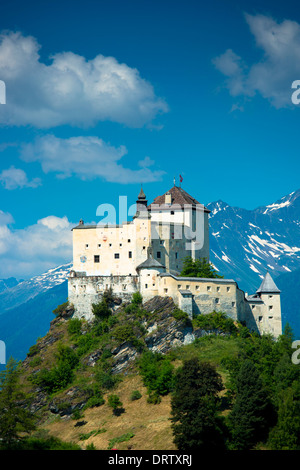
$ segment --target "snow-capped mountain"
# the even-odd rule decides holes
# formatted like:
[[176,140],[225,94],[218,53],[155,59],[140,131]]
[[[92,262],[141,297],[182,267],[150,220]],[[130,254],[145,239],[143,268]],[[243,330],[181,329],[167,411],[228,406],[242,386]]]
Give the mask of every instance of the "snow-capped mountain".
[[248,291],[255,291],[268,268],[274,278],[283,273],[288,273],[300,268],[300,189],[284,197],[272,204],[258,208],[252,211],[230,206],[223,201],[211,202],[207,206],[210,211],[210,260],[218,270],[226,277],[231,277],[237,281],[242,289]]
[[68,263],[48,270],[48,271],[42,274],[21,282],[11,287],[7,288],[0,293],[0,316],[5,312],[22,304],[42,293],[47,291],[52,288],[59,285],[67,280],[68,275],[72,266],[72,263]]

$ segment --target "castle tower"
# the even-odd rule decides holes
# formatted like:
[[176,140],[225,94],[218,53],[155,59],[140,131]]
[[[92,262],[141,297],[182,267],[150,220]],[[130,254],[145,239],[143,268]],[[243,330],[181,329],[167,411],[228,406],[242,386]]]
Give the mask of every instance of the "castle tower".
[[276,285],[268,270],[260,286],[257,290],[256,293],[263,303],[262,314],[259,318],[259,323],[262,323],[262,331],[271,333],[275,338],[282,334],[282,325],[281,308],[280,291]]
[[199,259],[206,258],[209,262],[209,227],[208,216],[210,211],[203,205],[181,188],[175,185],[164,194],[155,198],[153,202],[148,206],[148,210],[151,214],[151,234],[153,253],[153,257],[163,264],[168,272],[178,274],[182,271],[184,257],[190,256],[194,259]]

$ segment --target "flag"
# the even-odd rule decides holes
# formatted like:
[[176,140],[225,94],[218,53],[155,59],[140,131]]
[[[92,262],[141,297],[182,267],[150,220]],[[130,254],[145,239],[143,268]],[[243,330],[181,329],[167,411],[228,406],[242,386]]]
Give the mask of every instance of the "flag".
[[181,183],[183,181],[183,177],[180,175],[179,174],[180,180]]

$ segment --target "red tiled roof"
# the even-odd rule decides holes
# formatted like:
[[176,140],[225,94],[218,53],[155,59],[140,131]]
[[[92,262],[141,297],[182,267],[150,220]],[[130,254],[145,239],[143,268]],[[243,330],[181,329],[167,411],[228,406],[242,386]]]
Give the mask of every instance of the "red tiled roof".
[[210,212],[206,207],[191,196],[185,191],[181,187],[174,186],[164,194],[155,198],[153,202],[148,206],[148,210],[154,210],[153,204],[158,205],[163,207],[161,208],[170,208],[170,206],[165,204],[165,194],[171,194],[171,205],[179,205],[180,207],[184,207],[184,205],[191,205],[196,207],[196,205],[202,206],[205,212]]

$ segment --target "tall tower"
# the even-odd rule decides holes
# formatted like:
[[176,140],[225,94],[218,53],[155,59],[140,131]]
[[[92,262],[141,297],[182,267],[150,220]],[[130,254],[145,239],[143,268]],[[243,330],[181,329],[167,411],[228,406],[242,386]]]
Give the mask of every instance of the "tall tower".
[[282,334],[282,325],[281,306],[280,291],[276,285],[268,270],[259,288],[257,289],[256,293],[260,298],[263,302],[263,314],[260,318],[261,327],[264,332],[270,332],[275,338]]
[[208,215],[210,211],[203,205],[181,188],[174,185],[174,186],[161,196],[156,197],[153,202],[148,206],[148,210],[151,214],[151,235],[153,251],[153,257],[163,264],[168,272],[180,273],[183,266],[183,260],[188,256],[197,259],[206,258],[209,262],[209,232]]

